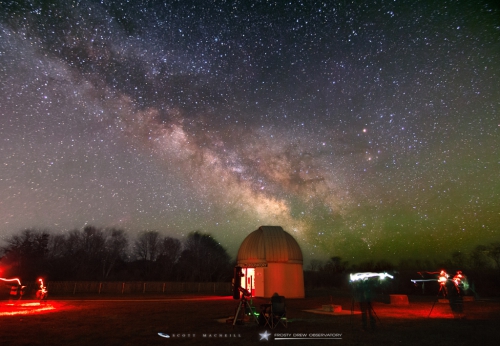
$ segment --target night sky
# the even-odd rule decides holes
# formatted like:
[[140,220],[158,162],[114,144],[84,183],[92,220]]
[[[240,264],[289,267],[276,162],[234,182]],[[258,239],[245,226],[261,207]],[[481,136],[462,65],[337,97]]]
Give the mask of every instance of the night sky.
[[0,3],[0,233],[3,239],[26,228],[45,229],[55,233],[88,226],[124,228],[133,240],[139,231],[152,230],[181,239],[194,230],[211,233],[234,257],[242,240],[261,225],[280,225],[300,243],[306,261],[339,256],[351,263],[383,258],[396,263],[402,258],[439,258],[500,239],[500,9],[491,1],[424,1],[406,0],[340,1],[89,1],[6,1]]

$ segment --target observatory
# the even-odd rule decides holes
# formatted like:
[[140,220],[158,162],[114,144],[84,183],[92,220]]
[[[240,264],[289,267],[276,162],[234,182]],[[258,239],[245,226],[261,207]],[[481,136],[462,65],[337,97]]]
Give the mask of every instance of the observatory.
[[255,231],[251,233],[245,238],[240,246],[237,256],[237,265],[242,267],[244,276],[241,283],[242,287],[252,291],[252,295],[258,297],[270,297],[276,292],[288,298],[304,298],[303,256],[300,247],[295,239],[280,226],[261,226]]

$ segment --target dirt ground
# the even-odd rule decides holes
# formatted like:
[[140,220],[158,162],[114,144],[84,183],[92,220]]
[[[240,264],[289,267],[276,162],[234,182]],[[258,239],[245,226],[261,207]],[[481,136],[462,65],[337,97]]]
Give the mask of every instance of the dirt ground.
[[[372,304],[377,318],[376,330],[363,331],[358,306],[354,306],[351,314],[352,301],[349,296],[323,295],[314,297],[287,300],[288,327],[279,326],[275,329],[265,328],[250,321],[242,325],[226,324],[225,320],[233,316],[239,302],[227,296],[141,296],[119,297],[75,297],[50,299],[45,303],[23,300],[12,303],[0,301],[0,345],[177,345],[247,345],[273,343],[280,345],[431,345],[500,345],[500,300],[480,300],[464,303],[465,319],[455,319],[447,303],[436,302],[432,297],[410,297],[410,305],[400,306],[379,302]],[[342,305],[342,312],[337,314],[324,314],[314,313],[306,310],[321,311],[324,304]],[[262,303],[267,303],[266,299],[253,299],[252,304],[258,311]],[[322,336],[331,339],[313,339]]]

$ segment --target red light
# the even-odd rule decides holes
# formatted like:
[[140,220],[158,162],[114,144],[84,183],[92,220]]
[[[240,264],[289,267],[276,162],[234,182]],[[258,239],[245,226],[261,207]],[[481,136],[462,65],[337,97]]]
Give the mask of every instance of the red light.
[[445,285],[449,277],[449,275],[443,270],[442,269],[439,275],[438,281],[441,285]]
[[43,280],[44,279],[40,278],[38,280],[40,284],[40,287],[36,294],[37,299],[41,300],[45,300],[47,298],[48,292],[47,288],[46,287],[43,282]]
[[26,315],[30,315],[51,312],[56,311],[56,306],[53,304],[40,304],[40,302],[24,302],[22,303],[11,303],[0,305],[0,317],[3,316]]

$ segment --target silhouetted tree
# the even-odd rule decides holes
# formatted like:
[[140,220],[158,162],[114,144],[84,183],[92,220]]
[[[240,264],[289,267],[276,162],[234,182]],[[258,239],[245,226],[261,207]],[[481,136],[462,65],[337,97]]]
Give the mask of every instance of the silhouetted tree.
[[487,257],[488,249],[486,246],[482,245],[477,245],[471,252],[469,256],[469,258],[470,268],[474,270],[475,271],[482,271],[489,266],[489,258]]
[[108,278],[111,272],[114,268],[117,262],[117,261],[125,259],[127,253],[128,245],[128,240],[124,231],[120,229],[116,229],[112,228],[105,231],[104,255],[102,259],[102,274],[103,278]]
[[375,269],[375,263],[372,261],[365,261],[355,265],[353,265],[351,269],[356,272],[373,272]]
[[157,279],[157,266],[156,261],[160,248],[161,237],[158,231],[145,231],[140,233],[134,244],[133,252],[137,259],[136,264],[140,274],[141,279],[150,280]]
[[137,257],[137,259],[142,260],[151,261],[155,261],[158,254],[161,239],[160,235],[158,231],[145,231],[140,234],[135,242],[134,247],[134,253]]
[[467,255],[460,251],[456,251],[452,253],[451,258],[451,263],[452,267],[457,268],[466,268],[467,263],[468,259],[467,260]]
[[324,286],[328,283],[324,279],[322,275],[323,268],[324,264],[322,260],[313,259],[310,263],[307,270],[304,271],[304,283],[306,287],[316,288],[319,287]]
[[344,273],[348,265],[348,261],[342,261],[342,258],[338,256],[332,256],[327,262],[322,269],[326,272],[331,274]]
[[376,262],[373,268],[375,272],[388,272],[393,271],[395,267],[393,264],[386,260],[380,260]]
[[35,280],[37,276],[46,274],[46,268],[48,251],[49,235],[46,231],[28,229],[23,231],[18,235],[13,235],[7,240],[7,244],[1,248],[3,254],[2,263],[6,265],[7,269],[4,275],[9,276],[19,276],[24,280]]
[[230,257],[225,249],[209,234],[202,234],[198,232],[194,232],[189,234],[184,243],[184,249],[181,254],[179,261],[179,275],[181,279],[192,281],[214,281],[229,280],[232,274],[232,269],[230,263]]
[[486,253],[489,258],[492,259],[495,264],[497,269],[500,270],[500,242],[494,242],[487,246],[487,251]]
[[79,248],[78,249],[79,261],[80,259],[79,266],[80,273],[84,279],[94,279],[99,278],[99,274],[101,273],[102,264],[105,254],[105,238],[102,230],[92,226],[86,226],[80,234],[78,241]]
[[323,285],[327,286],[340,287],[344,283],[345,279],[345,272],[348,266],[348,262],[343,260],[338,256],[334,256],[329,259],[321,269],[319,273],[321,277]]
[[52,234],[49,239],[48,246],[48,254],[50,258],[62,257],[64,254],[65,249],[66,237],[64,234],[55,234],[57,235]]
[[159,252],[157,257],[157,261],[159,273],[160,278],[164,279],[169,280],[173,279],[174,273],[174,268],[181,254],[182,248],[181,242],[177,239],[169,237],[164,237],[161,241],[159,245]]
[[55,235],[51,235],[49,239],[48,250],[48,262],[49,278],[52,280],[64,280],[68,278],[68,273],[66,273],[68,266],[68,261],[65,256],[66,250],[67,235],[61,234],[57,234]]

